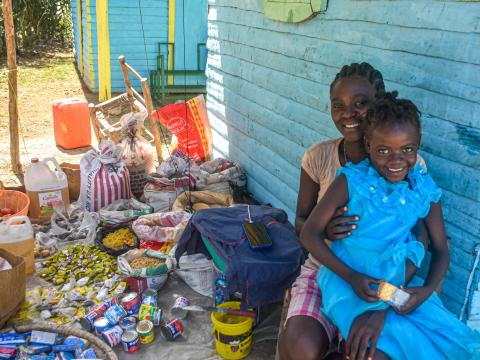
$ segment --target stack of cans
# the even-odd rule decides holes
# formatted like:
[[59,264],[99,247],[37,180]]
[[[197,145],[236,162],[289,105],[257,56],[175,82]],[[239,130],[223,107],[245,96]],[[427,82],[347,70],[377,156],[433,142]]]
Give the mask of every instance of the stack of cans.
[[145,345],[150,344],[155,338],[154,326],[160,326],[160,330],[164,337],[169,341],[173,341],[184,333],[184,328],[178,319],[183,319],[189,314],[186,308],[189,304],[188,299],[180,296],[176,300],[171,312],[174,318],[170,320],[164,321],[162,309],[158,307],[157,291],[153,289],[147,288],[141,295],[135,292],[130,292],[121,297],[114,296],[111,300],[103,303],[95,307],[80,320],[81,325],[85,330],[92,331],[99,337],[109,345],[113,347],[121,343],[125,352],[132,353],[138,350],[142,344]]

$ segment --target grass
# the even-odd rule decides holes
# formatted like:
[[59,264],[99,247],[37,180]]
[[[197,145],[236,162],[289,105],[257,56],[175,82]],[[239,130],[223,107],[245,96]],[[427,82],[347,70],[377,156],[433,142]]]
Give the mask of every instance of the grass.
[[[54,156],[61,161],[72,158],[72,154],[62,151],[55,146],[53,131],[53,123],[51,105],[54,100],[67,97],[88,97],[90,101],[96,101],[95,96],[84,89],[76,71],[73,54],[70,49],[65,49],[17,58],[18,78],[18,92],[17,96],[19,112],[20,138],[20,147],[21,161],[24,167],[28,164],[31,157],[39,157]],[[8,184],[12,183],[17,184],[22,180],[10,172],[10,165],[8,99],[8,72],[5,58],[0,63],[0,180]]]

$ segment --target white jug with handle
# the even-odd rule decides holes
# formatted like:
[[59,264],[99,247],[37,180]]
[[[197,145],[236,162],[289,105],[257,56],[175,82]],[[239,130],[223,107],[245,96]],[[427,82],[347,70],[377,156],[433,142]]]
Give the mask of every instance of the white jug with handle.
[[[50,220],[55,208],[58,208],[65,212],[70,202],[69,197],[67,177],[60,167],[55,158],[49,157],[41,161],[37,158],[32,158],[31,163],[27,168],[24,179],[25,183],[26,192],[30,199],[30,216],[33,222],[44,222]],[[53,171],[47,163],[52,163],[54,167]]]
[[31,223],[27,216],[13,216],[6,221],[0,223],[0,248],[4,249],[18,256],[22,256],[25,260],[25,271],[27,275],[31,274],[35,271],[34,260],[34,235]]

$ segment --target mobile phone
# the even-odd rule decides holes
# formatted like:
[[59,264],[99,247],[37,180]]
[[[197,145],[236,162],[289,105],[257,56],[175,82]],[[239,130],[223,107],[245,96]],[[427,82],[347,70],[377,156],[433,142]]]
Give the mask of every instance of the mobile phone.
[[243,228],[249,244],[252,249],[256,250],[268,248],[273,245],[272,241],[268,234],[265,227],[262,223],[256,222],[249,222],[243,224]]

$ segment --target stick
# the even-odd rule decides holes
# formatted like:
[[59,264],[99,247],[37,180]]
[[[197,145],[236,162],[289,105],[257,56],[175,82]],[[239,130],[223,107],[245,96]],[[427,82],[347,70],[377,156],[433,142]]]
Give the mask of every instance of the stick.
[[16,174],[21,174],[22,172],[19,153],[19,134],[18,117],[17,88],[17,75],[16,52],[15,35],[12,11],[12,5],[11,0],[2,0],[2,6],[4,18],[5,34],[7,52],[8,78],[9,82],[8,86],[9,90],[9,112],[10,148],[12,171]]

